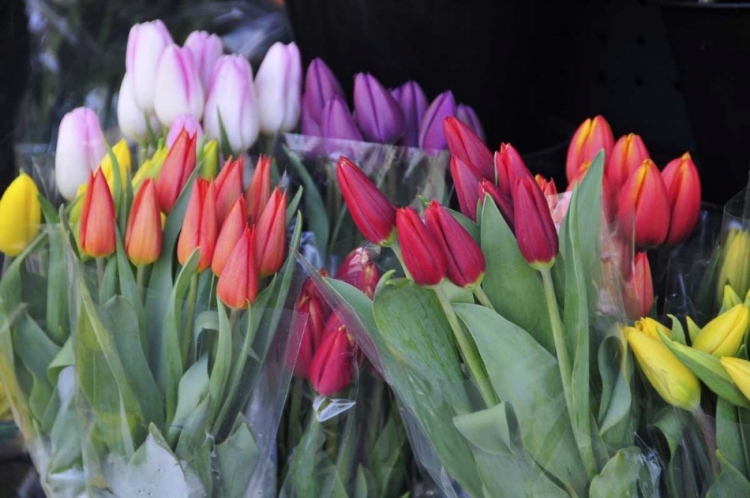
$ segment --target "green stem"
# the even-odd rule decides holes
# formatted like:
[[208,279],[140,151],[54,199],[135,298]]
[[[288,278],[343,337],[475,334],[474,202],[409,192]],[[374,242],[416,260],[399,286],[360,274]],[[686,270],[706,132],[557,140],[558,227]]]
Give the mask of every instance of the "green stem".
[[189,347],[191,343],[194,330],[194,320],[196,303],[197,299],[198,279],[199,274],[195,273],[191,278],[187,300],[187,310],[185,326],[183,328],[181,336],[181,357],[183,361],[183,365],[185,365],[187,361]]
[[395,241],[389,246],[396,256],[402,268],[406,278],[411,279],[411,275],[406,266],[403,258],[403,254],[397,241]]
[[717,443],[714,430],[706,414],[699,405],[691,412],[697,423],[706,444],[711,465],[714,476],[718,475],[720,468],[718,460],[716,455],[717,451]]
[[476,381],[485,404],[488,408],[497,405],[499,401],[490,383],[483,364],[474,345],[469,338],[460,323],[452,307],[448,297],[440,286],[433,287],[450,325],[456,339],[459,349],[472,377]]
[[339,426],[338,428],[339,417],[335,417],[329,421],[329,422],[333,430],[329,432],[326,437],[326,449],[331,462],[335,464],[337,462],[338,452],[338,440]]
[[335,223],[334,228],[329,238],[328,252],[331,253],[336,246],[337,238],[347,214],[348,208],[345,203],[340,209]]
[[380,378],[376,378],[371,397],[371,401],[369,413],[367,436],[367,444],[366,448],[370,450],[374,447],[381,424],[380,422],[383,411],[382,402],[383,404],[383,396],[385,389],[384,381]]
[[486,307],[494,311],[496,311],[493,305],[486,294],[483,290],[480,285],[478,285],[472,289],[474,294],[482,306]]
[[136,283],[139,290],[141,301],[143,301],[145,297],[146,291],[147,273],[147,269],[145,265],[140,265],[136,267]]
[[295,376],[292,380],[292,391],[290,403],[288,431],[287,448],[290,454],[299,442],[299,436],[301,405],[303,380]]

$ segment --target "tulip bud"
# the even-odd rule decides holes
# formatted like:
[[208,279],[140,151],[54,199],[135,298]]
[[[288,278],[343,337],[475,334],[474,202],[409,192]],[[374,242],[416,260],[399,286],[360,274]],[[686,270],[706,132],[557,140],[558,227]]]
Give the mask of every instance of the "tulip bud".
[[256,93],[253,83],[252,70],[247,60],[238,55],[225,55],[220,57],[215,66],[208,86],[204,117],[204,130],[211,139],[222,140],[221,130],[223,126],[228,144],[221,143],[224,147],[228,146],[233,153],[240,153],[251,147],[256,141],[259,130],[259,122]]
[[438,284],[447,276],[447,265],[444,254],[438,243],[412,207],[397,209],[396,221],[398,241],[402,251],[404,263],[414,282],[423,286],[433,286]]
[[531,178],[532,176],[516,149],[510,144],[502,143],[499,151],[494,154],[494,164],[497,176],[497,183],[501,191],[506,195],[512,195],[512,192],[518,178]]
[[639,365],[649,382],[663,399],[670,405],[687,410],[694,410],[700,403],[700,384],[697,377],[683,364],[679,360],[660,339],[656,339],[647,334],[630,327],[626,327],[627,340]]
[[480,284],[485,272],[485,260],[481,250],[477,243],[461,224],[441,205],[434,199],[425,211],[425,224],[442,251],[447,267],[447,275],[450,281],[459,287],[466,288],[472,288]]
[[102,258],[111,255],[116,250],[115,229],[115,211],[113,198],[101,170],[91,174],[84,199],[79,230],[79,244],[83,253],[94,258]]
[[239,240],[242,236],[247,226],[247,212],[244,198],[240,197],[234,203],[220,229],[217,239],[212,261],[212,271],[217,277],[221,275],[225,266],[229,256]]
[[303,105],[300,112],[300,131],[302,135],[313,136],[322,136],[321,126],[319,122],[313,119],[310,113],[304,106],[304,100]]
[[176,117],[172,122],[169,128],[166,144],[168,148],[172,147],[180,133],[181,133],[184,128],[188,133],[189,136],[195,136],[196,146],[199,145],[203,136],[203,130],[199,121],[194,116],[187,114],[183,114]]
[[423,149],[432,150],[439,150],[446,149],[448,145],[446,134],[444,130],[444,121],[448,118],[454,116],[456,109],[455,101],[452,92],[446,91],[436,97],[426,110],[420,125],[419,138],[419,147]]
[[738,358],[727,357],[723,357],[719,360],[729,376],[738,388],[746,398],[750,399],[750,361]]
[[734,290],[730,285],[725,285],[721,308],[718,313],[721,314],[735,306],[742,303],[742,299]]
[[[132,160],[130,150],[126,141],[122,139],[112,149],[112,155],[114,155],[117,163],[120,177],[120,184],[123,188],[128,181],[128,174],[130,173]],[[110,189],[114,194],[115,182],[114,164],[111,157],[108,152],[103,158],[99,167],[104,175]]]
[[107,152],[103,134],[97,115],[90,109],[83,107],[79,107],[67,113],[61,121],[58,133],[55,161],[55,175],[57,187],[63,197],[69,201],[74,199],[79,187],[87,182],[91,172],[95,170]]
[[483,143],[486,140],[482,124],[473,108],[467,105],[461,104],[457,104],[455,117],[470,127]]
[[482,180],[480,173],[472,166],[458,156],[454,155],[451,158],[450,169],[458,200],[461,213],[475,221],[477,217],[477,202],[482,194],[477,190]]
[[133,177],[132,181],[133,189],[137,190],[144,180],[148,178],[156,179],[160,173],[169,151],[166,146],[160,148],[148,159],[142,164]]
[[150,264],[156,261],[160,255],[162,244],[162,231],[161,214],[159,208],[155,185],[152,179],[146,179],[135,195],[129,216],[125,239],[125,250],[128,257],[133,264],[137,266]]
[[286,192],[282,192],[277,186],[255,224],[256,235],[255,239],[257,259],[260,277],[265,277],[276,273],[281,267],[284,261],[286,228],[286,211],[287,199]]
[[195,167],[196,157],[195,136],[190,136],[187,131],[183,129],[174,144],[169,150],[157,179],[156,187],[161,211],[168,214],[172,209]]
[[161,124],[156,116],[153,112],[148,113],[139,107],[135,99],[135,92],[133,86],[131,74],[125,73],[120,89],[117,100],[117,114],[119,127],[124,136],[134,141],[143,142],[147,141],[150,137],[150,132],[157,136],[161,131]]
[[210,34],[205,31],[193,31],[188,36],[183,46],[192,53],[194,63],[197,69],[203,89],[206,91],[208,86],[209,80],[216,62],[223,53],[223,45],[220,37],[214,34]]
[[654,338],[659,340],[659,333],[663,334],[666,337],[671,338],[672,330],[661,323],[649,317],[645,317],[636,321],[635,326],[636,329]]
[[187,207],[177,246],[177,254],[180,264],[184,266],[194,251],[198,248],[200,256],[197,272],[201,272],[211,265],[212,260],[218,234],[216,204],[216,193],[215,184],[202,178],[196,178]]
[[219,224],[223,223],[231,207],[239,197],[243,197],[243,180],[244,158],[240,156],[233,162],[231,156],[227,161],[215,181],[216,189],[216,205]]
[[352,250],[345,259],[335,275],[335,279],[348,283],[359,290],[371,299],[374,297],[375,289],[380,278],[380,274],[376,264],[372,261],[369,250],[363,247]]
[[670,162],[661,173],[665,184],[671,213],[669,231],[666,241],[668,245],[675,244],[687,238],[693,230],[700,216],[701,202],[701,184],[697,169],[691,158],[689,153],[685,153],[683,156]]
[[288,365],[292,366],[296,375],[305,378],[309,378],[311,365],[315,352],[323,339],[326,320],[326,308],[316,296],[302,292],[295,304],[294,310],[297,315],[291,333],[291,340],[301,345],[295,362],[287,361]]
[[260,155],[251,181],[245,194],[245,200],[248,207],[248,216],[253,223],[256,220],[267,204],[271,195],[271,176],[270,172],[271,160],[269,156]]
[[648,258],[646,252],[639,252],[633,259],[632,267],[628,273],[629,277],[626,284],[625,299],[625,305],[628,318],[634,320],[638,318],[647,316],[650,312],[654,302],[653,282]]
[[38,198],[39,192],[34,180],[25,173],[21,172],[19,176],[11,182],[0,199],[0,251],[11,257],[18,256],[36,237],[39,231],[41,223],[41,206]]
[[257,261],[255,251],[256,244],[253,230],[247,227],[229,257],[226,264],[232,271],[222,272],[217,284],[217,296],[224,304],[233,309],[244,309],[254,302],[258,294],[259,288],[259,279]]
[[171,36],[161,20],[132,25],[130,30],[127,43],[126,58],[126,71],[131,75],[136,103],[140,109],[149,114],[154,111],[157,70],[162,53],[166,47],[173,43]]
[[403,113],[405,130],[404,135],[398,143],[402,146],[409,147],[418,147],[419,139],[419,128],[426,110],[428,106],[428,102],[424,93],[420,86],[415,81],[410,81],[390,92],[398,103]]
[[495,170],[492,154],[483,141],[469,126],[454,117],[449,117],[443,122],[443,127],[449,150],[453,157],[459,157],[464,163],[468,164],[483,177],[494,182],[495,178]]
[[300,54],[296,44],[292,43],[287,45],[277,42],[270,47],[259,68],[255,80],[255,87],[257,91],[258,99],[260,126],[261,131],[269,135],[291,131],[296,127],[300,117],[301,85],[302,74]]
[[310,367],[310,380],[313,388],[322,396],[330,396],[343,390],[351,384],[354,376],[354,365],[356,350],[356,345],[346,329],[334,313],[328,319],[322,341],[315,352]]
[[200,173],[202,177],[208,180],[214,179],[218,175],[219,167],[219,159],[218,142],[215,140],[211,140],[204,145],[202,150],[203,160],[203,166]]
[[554,196],[558,195],[558,191],[554,179],[546,180],[542,175],[538,174],[533,177],[537,183],[545,196]]
[[357,123],[365,140],[378,143],[396,143],[404,134],[405,128],[403,111],[397,102],[386,88],[381,85],[379,81],[370,74],[359,73],[355,76],[354,85],[354,105]]
[[192,115],[196,120],[200,120],[203,115],[204,107],[204,92],[198,72],[189,49],[172,44],[166,47],[161,56],[157,67],[154,96],[154,103],[155,113],[164,126],[169,127],[178,116],[185,114]]
[[480,186],[479,195],[483,200],[487,194],[492,198],[511,231],[515,232],[513,209],[513,200],[510,194],[503,193],[498,186],[486,179],[482,179]]
[[727,311],[719,315],[705,325],[693,342],[693,348],[710,354],[717,357],[730,356],[736,355],[750,326],[750,309],[742,304],[738,304]]
[[328,66],[321,59],[317,58],[312,61],[308,67],[305,78],[305,89],[303,99],[303,106],[304,112],[312,122],[320,124],[324,107],[335,95],[344,99],[344,93],[339,83]]
[[606,164],[604,172],[604,176],[612,187],[617,191],[625,184],[631,173],[637,169],[644,161],[650,157],[649,153],[643,141],[640,136],[633,133],[620,137],[613,147],[611,155],[606,157]]
[[618,207],[618,218],[622,235],[627,239],[633,235],[635,245],[641,247],[655,246],[661,244],[666,238],[669,230],[670,214],[667,193],[663,180],[655,164],[651,160],[647,160],[631,174],[620,193]]
[[586,119],[575,132],[568,149],[566,163],[566,173],[568,181],[571,182],[575,178],[579,168],[585,161],[592,161],[602,149],[605,153],[605,159],[610,157],[614,144],[614,137],[611,128],[603,116],[599,115],[591,119]]
[[730,229],[723,245],[721,263],[718,280],[718,286],[717,293],[720,300],[723,295],[723,289],[725,285],[729,285],[740,295],[744,295],[750,288],[750,233],[742,229]]
[[344,101],[339,96],[334,96],[328,101],[323,109],[320,122],[320,132],[323,137],[331,139],[336,139],[358,141],[363,141],[362,136],[357,126]]
[[557,255],[558,249],[558,236],[545,198],[535,181],[530,176],[516,177],[513,195],[514,227],[517,240],[521,254],[531,267],[539,270],[551,267]]
[[337,166],[337,180],[343,197],[357,227],[365,238],[378,245],[387,245],[393,240],[396,221],[396,209],[377,187],[353,162],[342,156],[339,160]]

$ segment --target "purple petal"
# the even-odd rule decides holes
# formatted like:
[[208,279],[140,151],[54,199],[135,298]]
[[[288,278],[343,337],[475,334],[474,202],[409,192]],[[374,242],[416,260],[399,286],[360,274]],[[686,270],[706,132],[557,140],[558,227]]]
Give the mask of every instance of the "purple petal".
[[485,141],[485,136],[481,122],[472,107],[462,104],[458,104],[455,117],[466,124],[480,137],[482,141]]
[[454,115],[456,110],[455,101],[452,92],[446,91],[437,96],[427,109],[421,123],[419,137],[419,146],[424,149],[433,150],[447,149],[447,142],[443,130],[443,122],[446,118]]
[[404,132],[404,119],[403,112],[397,102],[386,88],[381,85],[372,75],[360,73],[355,76],[354,89],[354,104],[357,123],[364,137],[367,141],[379,143],[394,143],[401,138]]
[[428,102],[424,93],[420,86],[415,81],[409,81],[400,87],[391,91],[391,93],[398,102],[404,114],[405,128],[405,132],[403,138],[399,141],[399,145],[410,147],[418,147],[419,143],[419,128],[425,112],[428,106]]
[[362,136],[352,116],[349,112],[347,105],[340,97],[334,96],[325,106],[322,113],[321,126],[322,135],[327,138],[360,141],[362,141]]

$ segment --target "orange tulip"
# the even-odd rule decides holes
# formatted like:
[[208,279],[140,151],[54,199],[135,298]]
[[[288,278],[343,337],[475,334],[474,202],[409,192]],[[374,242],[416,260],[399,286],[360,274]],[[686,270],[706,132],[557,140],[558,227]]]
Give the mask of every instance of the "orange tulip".
[[190,197],[178,242],[177,253],[180,264],[184,265],[190,257],[194,250],[198,249],[200,253],[200,259],[196,271],[201,272],[211,265],[218,232],[216,206],[216,195],[215,184],[202,178],[197,178]]
[[216,187],[216,205],[219,224],[223,223],[227,215],[237,199],[243,195],[243,175],[244,161],[242,155],[239,158],[233,161],[231,157],[229,159],[221,170],[215,181]]
[[255,242],[259,273],[261,277],[266,277],[278,271],[283,263],[285,251],[286,221],[286,192],[282,192],[277,186],[256,223],[256,234]]
[[226,262],[232,271],[223,272],[218,281],[217,288],[217,297],[230,308],[237,309],[244,309],[257,298],[259,287],[259,280],[257,262],[255,251],[255,238],[252,229],[246,228]]
[[131,262],[137,266],[150,264],[157,260],[161,252],[162,244],[162,229],[161,216],[154,181],[150,177],[143,182],[135,195],[128,221],[125,239],[125,250]]
[[585,120],[576,131],[569,146],[566,162],[566,173],[568,181],[572,183],[572,181],[577,175],[578,170],[583,163],[587,161],[592,161],[601,150],[605,150],[605,159],[609,157],[614,145],[614,137],[611,128],[605,118],[599,115],[592,119],[590,118]]
[[111,255],[116,250],[115,227],[116,218],[114,202],[105,177],[100,169],[96,173],[90,174],[81,215],[79,234],[79,244],[83,253],[94,258],[101,258]]
[[665,184],[657,167],[651,160],[645,160],[633,173],[620,191],[617,214],[621,232],[626,239],[632,235],[635,245],[639,247],[645,247],[658,245],[664,242],[668,234],[670,219],[670,211]]
[[671,245],[686,239],[693,230],[700,216],[701,202],[701,184],[697,169],[688,152],[684,155],[670,162],[662,172],[662,177],[666,186],[671,215],[670,227],[666,243]]
[[646,252],[639,252],[633,260],[629,278],[627,279],[624,297],[626,312],[629,319],[634,320],[648,316],[653,305],[654,301],[654,295],[653,282],[648,258]]
[[271,157],[260,155],[257,165],[250,184],[245,194],[245,201],[248,208],[248,214],[251,221],[255,221],[264,209],[270,198],[271,194],[271,177],[270,173]]
[[195,167],[196,161],[196,135],[189,136],[187,131],[183,129],[170,149],[164,162],[156,184],[157,194],[161,211],[168,214],[172,209]]
[[611,155],[606,158],[605,177],[611,186],[617,190],[626,182],[632,172],[638,168],[644,161],[650,157],[645,145],[640,136],[633,133],[620,137],[613,147]]
[[221,227],[217,240],[212,261],[212,271],[217,277],[221,275],[228,259],[247,226],[247,213],[244,198],[240,196],[235,202]]

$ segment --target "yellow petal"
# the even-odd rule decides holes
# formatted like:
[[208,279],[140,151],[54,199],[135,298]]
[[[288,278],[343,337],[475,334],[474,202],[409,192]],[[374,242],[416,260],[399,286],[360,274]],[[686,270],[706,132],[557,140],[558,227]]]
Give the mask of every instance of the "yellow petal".
[[667,337],[671,338],[672,330],[667,327],[659,322],[649,317],[646,317],[636,321],[635,326],[639,331],[643,332],[656,339],[659,339],[658,332],[660,332]]
[[17,256],[35,239],[39,231],[41,222],[41,206],[38,199],[39,191],[32,178],[25,173],[21,173],[10,185],[0,199],[0,251],[9,256]]
[[730,357],[724,357],[719,360],[729,375],[742,393],[744,394],[746,398],[750,399],[750,362],[742,359]]
[[694,348],[720,358],[724,356],[735,356],[750,325],[750,310],[742,304],[738,304],[715,318],[705,325],[692,344]]

